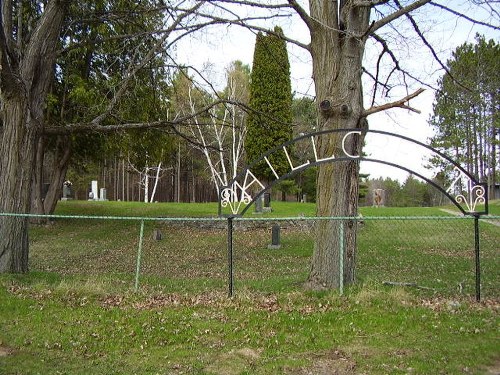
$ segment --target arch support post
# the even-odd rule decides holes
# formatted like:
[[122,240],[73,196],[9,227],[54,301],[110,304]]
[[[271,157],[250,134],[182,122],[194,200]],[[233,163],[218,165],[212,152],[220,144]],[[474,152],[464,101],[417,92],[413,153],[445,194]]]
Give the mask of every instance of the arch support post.
[[480,215],[476,214],[474,216],[474,222],[475,244],[475,281],[476,297],[476,301],[479,302],[481,298],[481,280],[480,257],[480,244],[479,223],[479,219]]

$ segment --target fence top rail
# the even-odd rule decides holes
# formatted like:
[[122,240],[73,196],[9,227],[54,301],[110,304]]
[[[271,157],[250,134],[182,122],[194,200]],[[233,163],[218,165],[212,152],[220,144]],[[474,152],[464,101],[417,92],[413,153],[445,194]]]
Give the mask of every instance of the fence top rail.
[[[190,221],[195,222],[218,221],[225,221],[229,219],[237,221],[306,221],[329,220],[345,221],[346,220],[362,221],[375,220],[469,220],[474,219],[474,216],[467,215],[433,216],[340,216],[322,216],[324,217],[310,216],[278,217],[242,217],[234,216],[226,218],[217,216],[211,217],[152,217],[130,216],[110,216],[88,215],[64,215],[52,214],[48,215],[44,214],[12,213],[0,213],[0,217],[15,217],[36,218],[59,219],[80,219],[103,220],[145,221],[180,221],[185,222]],[[481,219],[495,220],[500,219],[500,216],[489,215],[485,216],[481,216]]]
[[151,217],[129,216],[113,216],[91,215],[76,215],[38,214],[14,213],[0,213],[0,216],[9,217],[17,217],[57,219],[57,218],[64,219],[81,219],[104,220],[146,221],[224,221],[224,218],[212,217]]

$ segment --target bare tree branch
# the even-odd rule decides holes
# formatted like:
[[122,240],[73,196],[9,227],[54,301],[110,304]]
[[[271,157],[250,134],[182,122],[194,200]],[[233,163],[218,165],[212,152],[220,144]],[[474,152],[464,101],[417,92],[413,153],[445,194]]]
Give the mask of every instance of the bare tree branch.
[[[491,25],[491,24],[474,19],[462,13],[456,11],[444,5],[433,2],[430,2],[430,5],[434,6],[447,11],[474,24],[480,25],[483,26],[497,30],[500,30],[500,26]],[[496,13],[493,9],[491,10]]]
[[[434,58],[445,72],[449,75],[451,79],[466,90],[470,91],[470,89],[468,88],[451,74],[450,70],[447,67],[445,63],[441,60],[432,46],[425,37],[418,26],[416,21],[414,19],[410,14],[406,13],[405,15],[413,26],[413,28],[419,37],[429,50]],[[393,0],[399,7],[401,7],[399,0]]]
[[371,7],[387,3],[390,1],[388,0],[357,0],[359,1],[354,1],[353,6],[366,6]]
[[257,8],[268,9],[281,9],[288,8],[292,7],[290,5],[286,3],[274,4],[265,3],[256,1],[242,0],[214,0],[210,1],[206,1],[204,2],[213,3],[224,3],[240,5],[248,6]]
[[302,43],[297,40],[284,36],[285,35],[275,33],[272,29],[255,25],[248,24],[245,19],[235,19],[233,20],[204,14],[205,17],[211,17],[215,23],[221,23],[234,25],[242,27],[247,29],[253,32],[257,31],[263,32],[277,36],[289,43],[296,45],[301,48],[306,49],[304,50],[309,50],[309,45]]
[[[383,57],[386,51],[385,47],[380,54],[379,54],[376,65],[376,71],[374,77],[373,75],[374,83],[374,87],[372,97],[372,106],[374,105],[377,92],[377,89],[379,82],[380,65]],[[382,86],[386,87],[388,86],[384,85]]]
[[417,113],[421,113],[421,111],[410,106],[405,103],[419,95],[426,90],[421,88],[409,95],[408,95],[401,99],[397,101],[387,103],[379,106],[375,106],[365,110],[362,114],[362,117],[366,117],[366,116],[393,108],[401,108],[409,110]]
[[415,10],[425,5],[432,0],[418,0],[410,4],[405,7],[400,7],[400,9],[385,17],[372,24],[369,29],[367,33],[372,33],[376,31],[382,27],[407,14],[414,10]]
[[[412,74],[408,71],[402,68],[399,61],[396,56],[390,48],[385,39],[384,39],[376,33],[372,33],[371,36],[374,39],[381,45],[383,50],[382,53],[387,53],[390,57],[394,65],[394,68],[391,73],[395,71],[399,71],[405,76],[409,77],[420,84],[430,88],[432,88],[432,86],[424,82],[417,77]],[[385,83],[378,82],[384,86],[387,86],[387,82],[389,78],[388,76]]]
[[75,134],[90,131],[98,133],[111,133],[123,130],[139,129],[154,128],[158,129],[163,128],[173,128],[187,124],[195,117],[205,114],[210,110],[220,104],[225,103],[239,106],[249,111],[249,107],[239,102],[228,100],[224,100],[220,99],[209,104],[195,112],[194,112],[182,117],[178,117],[173,120],[162,120],[151,122],[126,123],[111,125],[100,125],[92,121],[88,122],[67,124],[63,126],[47,126],[44,130],[44,134],[53,135],[58,135]]
[[311,30],[312,24],[312,20],[311,18],[303,8],[294,0],[288,0],[289,3],[300,17],[307,26],[308,26],[309,30]]

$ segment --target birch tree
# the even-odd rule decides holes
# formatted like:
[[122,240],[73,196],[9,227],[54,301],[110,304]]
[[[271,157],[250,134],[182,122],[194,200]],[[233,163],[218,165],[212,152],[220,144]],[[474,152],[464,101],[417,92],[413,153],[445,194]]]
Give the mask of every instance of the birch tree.
[[243,160],[245,135],[247,131],[245,106],[248,100],[249,68],[236,61],[231,64],[227,71],[227,85],[223,93],[223,103],[211,108],[204,113],[197,114],[198,109],[204,105],[206,101],[214,101],[211,96],[195,85],[191,77],[184,71],[179,75],[175,90],[176,94],[173,105],[176,116],[193,114],[191,119],[187,124],[183,124],[181,129],[191,140],[190,145],[200,151],[204,156],[211,178],[218,195],[221,186],[226,186],[237,174]]

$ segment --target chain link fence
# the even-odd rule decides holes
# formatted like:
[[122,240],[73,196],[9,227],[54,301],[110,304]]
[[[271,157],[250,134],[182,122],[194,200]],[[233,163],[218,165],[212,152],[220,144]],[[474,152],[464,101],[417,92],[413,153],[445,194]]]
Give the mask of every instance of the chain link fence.
[[[213,290],[249,290],[264,293],[299,290],[307,278],[314,246],[315,224],[318,220],[333,220],[345,223],[354,221],[357,226],[356,278],[359,284],[370,284],[408,287],[423,295],[474,296],[477,292],[476,280],[480,282],[482,298],[500,298],[500,216],[483,217],[477,221],[478,239],[475,230],[475,219],[471,217],[442,216],[414,217],[315,218],[305,217],[273,219],[255,218],[131,218],[51,215],[49,224],[32,226],[30,230],[30,271],[41,271],[78,277],[106,278],[137,288],[163,288],[173,292],[196,293]],[[479,259],[475,256],[479,243]],[[279,227],[279,238],[275,235]],[[476,278],[480,269],[480,280]],[[272,229],[276,232],[273,240]]]

